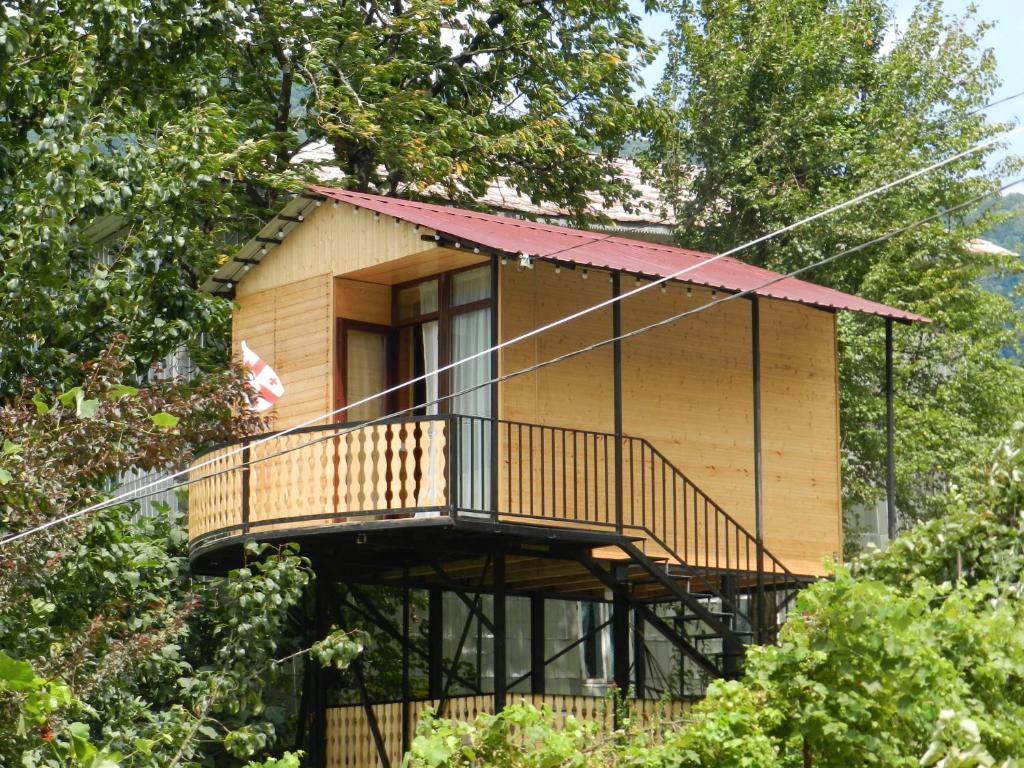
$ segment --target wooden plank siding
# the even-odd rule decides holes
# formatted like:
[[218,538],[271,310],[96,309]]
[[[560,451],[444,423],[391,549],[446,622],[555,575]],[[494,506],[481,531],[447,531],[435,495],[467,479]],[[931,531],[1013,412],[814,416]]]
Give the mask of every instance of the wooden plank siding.
[[[750,302],[740,299],[623,342],[623,430],[626,435],[644,438],[748,530],[754,531],[753,420]],[[841,535],[834,314],[800,305],[761,299],[762,403],[766,546],[797,574],[821,575],[823,559],[841,551]],[[612,432],[612,352],[609,347],[502,384],[499,412],[502,419]],[[608,273],[592,270],[584,281],[579,270],[560,270],[538,262],[531,271],[505,266],[501,276],[500,338],[506,339],[611,296]],[[505,373],[611,336],[611,310],[602,310],[501,352],[500,371]],[[623,331],[628,331],[711,302],[711,290],[673,285],[664,294],[656,288],[622,302]],[[506,443],[499,445],[500,503],[508,510]],[[526,511],[541,509],[535,498],[523,498]],[[522,447],[512,444],[511,457],[514,463]],[[635,287],[633,279],[625,279],[623,292]],[[669,516],[666,524],[668,535],[677,523]],[[510,495],[518,495],[518,476]]]
[[277,246],[273,246],[260,263],[237,285],[236,296],[242,296],[297,282],[326,273],[337,276],[397,260],[410,255],[437,248],[434,242],[421,240],[421,235],[429,233],[405,223],[397,225],[388,217],[374,218],[373,213],[342,204],[325,204],[316,209]]
[[233,317],[233,351],[240,356],[240,341],[245,340],[251,348],[273,367],[287,390],[273,413],[275,429],[285,429],[322,415],[333,407],[333,306],[331,277],[326,273],[290,284],[238,296]]
[[[381,764],[365,712],[360,704],[327,709],[327,768],[373,768]],[[581,721],[598,721],[609,733],[613,726],[613,714],[610,699],[596,697],[561,695],[516,694],[508,696],[510,703],[527,703],[539,708],[546,706],[550,708],[557,728],[563,728],[569,716]],[[396,768],[402,764],[401,738],[402,704],[397,702],[371,705],[391,764]],[[632,699],[626,703],[631,718],[646,723],[656,716],[676,721],[689,711],[690,704],[682,701],[664,702]],[[448,699],[444,718],[472,723],[480,714],[491,714],[494,710],[493,696],[461,696]],[[418,723],[426,708],[436,709],[438,701],[416,701],[410,703],[410,734],[414,734]]]

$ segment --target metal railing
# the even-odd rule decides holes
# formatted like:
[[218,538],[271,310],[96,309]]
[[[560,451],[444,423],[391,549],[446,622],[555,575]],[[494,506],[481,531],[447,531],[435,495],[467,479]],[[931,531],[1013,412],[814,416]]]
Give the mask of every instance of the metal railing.
[[[689,578],[695,590],[719,598],[723,611],[736,615],[755,635],[767,639],[777,631],[778,617],[792,599],[801,581],[757,541],[756,537],[717,504],[646,439],[608,433],[459,415],[458,439],[471,434],[473,446],[489,445],[498,455],[495,485],[486,504],[457,504],[457,510],[528,522],[554,521],[642,536],[644,554]],[[487,451],[459,451],[459,477],[484,478],[496,470]],[[485,497],[470,494],[470,501],[479,502]]]
[[[200,457],[215,463],[197,471],[190,500],[189,529],[193,546],[227,536],[358,522],[437,515],[577,526],[642,537],[644,555],[691,580],[693,590],[720,598],[723,611],[732,613],[757,630],[774,633],[777,615],[791,599],[799,580],[746,530],[645,439],[600,432],[461,415],[403,417],[364,425],[338,424],[295,431],[270,440],[250,438],[219,448]],[[228,455],[240,442],[243,452]]]

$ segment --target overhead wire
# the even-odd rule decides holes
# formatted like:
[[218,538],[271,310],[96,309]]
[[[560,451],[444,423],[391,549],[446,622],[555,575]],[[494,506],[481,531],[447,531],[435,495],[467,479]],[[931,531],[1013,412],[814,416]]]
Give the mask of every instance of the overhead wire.
[[[1024,125],[981,141],[962,151],[803,218],[797,221],[697,263],[640,285],[630,290],[499,343],[423,374],[270,435],[259,438],[248,444],[250,448],[327,420],[356,407],[386,396],[475,360],[543,333],[667,282],[679,279],[683,276],[829,215],[854,206],[914,179],[957,161],[1024,131]],[[137,493],[151,488],[164,486],[167,482],[213,463],[212,458],[206,462],[147,483],[132,491],[120,494],[109,500],[111,504],[127,500]],[[40,530],[70,519],[95,511],[108,502],[100,502],[45,524]],[[220,460],[241,452],[243,447],[216,458]],[[10,537],[0,540],[0,545],[15,540]]]
[[[455,392],[440,396],[424,403],[397,410],[386,415],[334,430],[328,434],[245,462],[238,465],[217,470],[171,485],[164,485],[167,481],[211,464],[214,460],[198,464],[155,482],[161,488],[145,493],[139,493],[146,488],[107,500],[36,526],[9,535],[0,540],[1,546],[100,509],[108,508],[128,501],[137,500],[186,487],[194,483],[246,468],[392,419],[469,394],[479,389],[501,383],[566,361],[604,347],[680,321],[686,318],[712,309],[725,303],[756,294],[768,287],[864,250],[963,209],[1024,182],[1022,177],[998,187],[852,247],[772,278],[756,286],[715,299],[696,308],[679,313],[621,334],[610,337],[508,373],[498,375]],[[248,441],[248,447],[275,439],[299,428],[293,428]],[[233,454],[225,453],[215,459],[221,460]],[[233,453],[241,452],[243,447]]]

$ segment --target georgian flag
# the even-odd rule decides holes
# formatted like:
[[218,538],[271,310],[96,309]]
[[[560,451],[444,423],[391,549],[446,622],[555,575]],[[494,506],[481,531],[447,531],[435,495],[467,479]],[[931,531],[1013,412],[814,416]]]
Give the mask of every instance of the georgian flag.
[[243,339],[241,346],[243,357],[243,365],[251,371],[250,384],[257,394],[252,403],[253,409],[258,412],[263,412],[272,408],[276,402],[284,393],[284,388],[274,370],[254,352],[250,349]]

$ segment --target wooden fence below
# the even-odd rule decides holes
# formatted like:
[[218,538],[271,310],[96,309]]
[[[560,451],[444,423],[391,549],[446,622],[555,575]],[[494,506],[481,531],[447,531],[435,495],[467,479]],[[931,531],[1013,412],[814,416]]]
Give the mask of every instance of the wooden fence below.
[[[327,709],[327,768],[375,768],[381,765],[364,709],[360,704]],[[614,725],[611,700],[596,697],[552,695],[509,696],[512,703],[526,702],[538,707],[546,704],[552,709],[557,727],[561,727],[570,715],[578,720],[597,721],[609,729]],[[402,761],[402,703],[373,704],[373,709],[392,768],[398,768]],[[480,714],[493,712],[493,696],[466,696],[449,698],[444,718],[471,722]],[[681,716],[689,707],[688,702],[676,701],[667,704],[646,700],[629,700],[630,717],[648,719],[658,712],[673,716]],[[410,734],[414,733],[421,714],[428,708],[436,708],[438,701],[417,701],[410,703]]]

